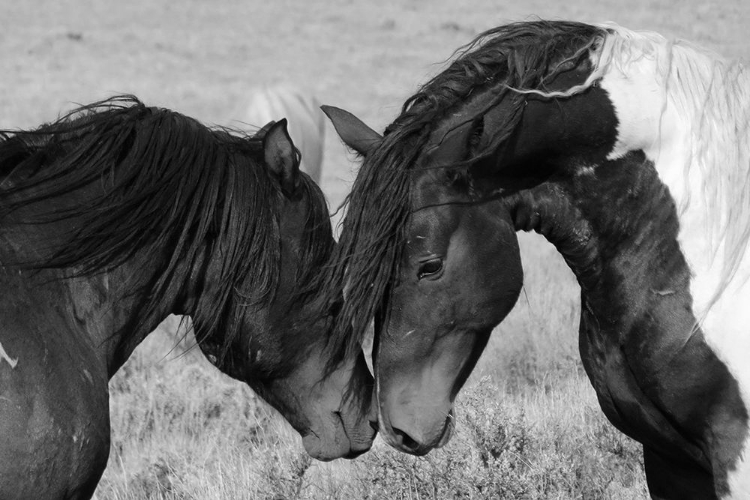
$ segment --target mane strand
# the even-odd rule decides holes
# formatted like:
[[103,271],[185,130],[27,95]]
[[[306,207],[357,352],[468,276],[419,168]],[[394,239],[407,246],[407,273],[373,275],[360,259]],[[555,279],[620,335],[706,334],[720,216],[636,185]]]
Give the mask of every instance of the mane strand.
[[[203,249],[221,254],[218,275],[211,278],[221,284],[216,294],[201,294],[193,319],[203,327],[195,333],[199,341],[221,328],[226,329],[224,348],[228,348],[240,325],[229,312],[236,307],[263,307],[273,300],[278,281],[280,237],[277,219],[282,195],[279,186],[263,163],[262,138],[253,138],[225,129],[211,129],[190,118],[169,110],[147,107],[132,96],[120,96],[80,108],[54,122],[30,131],[3,131],[0,143],[0,223],[62,228],[62,237],[38,259],[15,264],[26,269],[59,269],[64,277],[84,277],[112,271],[137,254],[157,272],[131,276],[131,295],[142,297],[138,305],[143,311],[127,328],[133,336],[150,319],[159,303],[182,289],[190,277],[190,270],[201,262]],[[317,248],[305,248],[306,252],[319,255]]]

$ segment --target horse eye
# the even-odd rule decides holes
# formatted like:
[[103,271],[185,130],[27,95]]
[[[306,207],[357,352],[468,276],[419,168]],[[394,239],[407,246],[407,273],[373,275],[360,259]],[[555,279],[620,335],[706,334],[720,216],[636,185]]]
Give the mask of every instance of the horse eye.
[[438,273],[442,270],[443,266],[443,262],[441,258],[435,258],[428,261],[423,262],[420,266],[418,272],[418,278],[421,279]]

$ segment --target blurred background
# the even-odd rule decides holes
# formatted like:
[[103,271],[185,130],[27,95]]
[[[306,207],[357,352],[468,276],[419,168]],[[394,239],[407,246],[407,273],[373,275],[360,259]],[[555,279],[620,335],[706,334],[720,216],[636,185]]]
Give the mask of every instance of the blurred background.
[[[246,387],[217,373],[178,331],[178,318],[170,318],[141,347],[110,384],[113,440],[109,464],[96,495],[98,499],[184,498],[646,498],[639,445],[620,435],[603,419],[577,354],[578,287],[559,256],[537,235],[521,235],[526,281],[518,306],[497,330],[458,402],[458,434],[448,446],[421,459],[397,454],[378,440],[372,451],[354,461],[310,462],[296,433]],[[26,0],[3,3],[0,13],[0,129],[29,128],[51,120],[75,106],[120,93],[133,93],[148,105],[171,108],[210,124],[242,126],[250,88],[267,83],[289,83],[313,92],[321,102],[348,109],[380,131],[396,116],[404,100],[441,68],[452,53],[482,31],[506,22],[542,18],[590,22],[613,21],[632,29],[655,30],[668,37],[685,38],[728,57],[750,61],[750,3],[745,0],[597,0],[500,2],[496,0],[382,0],[376,3],[359,0],[185,0],[181,1],[141,0]],[[327,130],[321,185],[333,210],[342,202],[357,168],[329,125]]]

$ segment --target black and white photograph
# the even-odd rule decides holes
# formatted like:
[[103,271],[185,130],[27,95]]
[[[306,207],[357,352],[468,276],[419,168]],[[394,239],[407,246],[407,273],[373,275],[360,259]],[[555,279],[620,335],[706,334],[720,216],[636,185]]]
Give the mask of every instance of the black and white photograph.
[[453,1],[439,0],[24,0],[0,6],[0,500],[750,500],[750,2],[746,0]]

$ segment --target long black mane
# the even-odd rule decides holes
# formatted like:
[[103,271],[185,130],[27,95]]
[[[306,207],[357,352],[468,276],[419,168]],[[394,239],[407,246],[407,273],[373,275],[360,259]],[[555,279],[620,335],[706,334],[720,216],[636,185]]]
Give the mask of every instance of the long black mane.
[[[145,106],[133,96],[120,96],[79,108],[54,122],[29,131],[4,131],[0,137],[0,225],[31,224],[54,229],[60,237],[36,259],[14,263],[22,268],[62,270],[64,276],[91,276],[113,270],[138,254],[143,262],[154,263],[130,279],[132,297],[139,297],[140,313],[124,330],[133,335],[152,316],[159,304],[182,289],[203,257],[219,256],[222,264],[213,282],[220,284],[215,293],[201,295],[193,317],[198,339],[202,339],[223,327],[225,349],[238,332],[239,322],[227,317],[232,307],[264,307],[273,300],[279,277],[280,247],[278,216],[283,196],[279,184],[263,164],[262,133],[253,138],[227,129],[212,129],[191,118],[169,110]],[[312,181],[301,177],[312,204],[298,277],[303,283],[312,279],[312,269],[324,262],[330,253],[330,225],[324,198]]]
[[546,82],[588,56],[588,50],[601,40],[606,33],[604,29],[580,23],[536,21],[506,25],[485,32],[461,49],[446,69],[431,80],[405,102],[400,115],[386,129],[382,143],[365,157],[352,189],[344,203],[348,211],[343,223],[342,234],[323,287],[329,294],[346,286],[347,295],[332,338],[333,364],[358,349],[370,320],[382,311],[390,285],[397,282],[411,211],[411,174],[422,148],[437,125],[454,108],[461,105],[475,92],[493,92],[495,96],[487,107],[477,112],[477,117],[505,98],[512,100],[506,123],[501,125],[496,132],[498,143],[510,136],[521,118],[524,97],[518,90],[544,90]]

